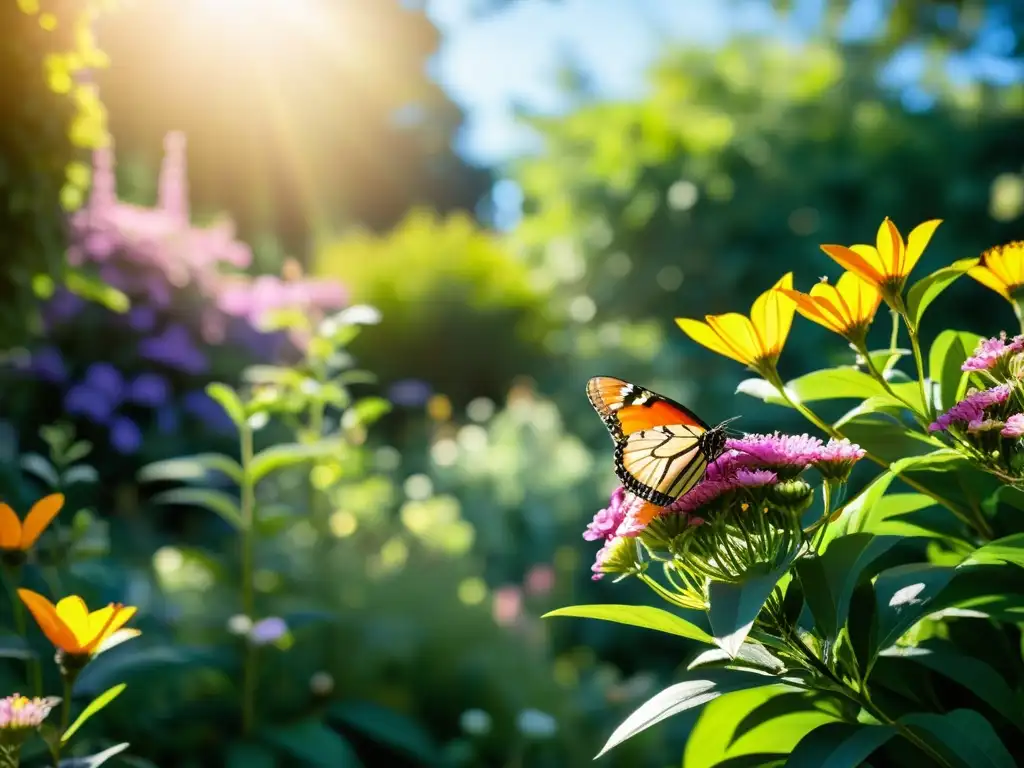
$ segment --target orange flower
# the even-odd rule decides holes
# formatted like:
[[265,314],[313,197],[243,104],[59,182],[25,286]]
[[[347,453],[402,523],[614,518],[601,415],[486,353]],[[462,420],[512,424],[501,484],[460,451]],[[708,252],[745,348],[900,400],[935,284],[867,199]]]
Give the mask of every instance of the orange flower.
[[993,247],[982,254],[978,265],[969,270],[968,274],[977,281],[996,292],[1011,302],[1021,299],[1021,289],[1024,285],[1024,241],[1015,241],[1006,244]]
[[824,280],[813,286],[808,295],[791,289],[783,292],[796,302],[796,310],[806,318],[844,337],[852,343],[861,344],[881,301],[881,293],[874,284],[867,282],[851,272],[844,272],[834,286]]
[[902,309],[901,293],[907,277],[920,258],[941,220],[929,220],[912,229],[906,244],[895,226],[887,216],[877,231],[875,246],[859,244],[848,247],[839,245],[821,245],[821,249],[842,267],[877,286],[887,302],[896,309]]
[[774,369],[789,333],[795,309],[793,301],[784,294],[786,290],[792,289],[792,273],[788,273],[754,302],[749,318],[738,313],[706,316],[706,323],[695,319],[677,318],[676,323],[691,339],[717,353],[730,358],[761,372]]
[[34,545],[42,533],[63,507],[65,497],[61,494],[52,494],[36,502],[22,522],[12,508],[7,503],[0,503],[0,550],[11,551],[26,551]]
[[77,596],[65,597],[55,605],[43,596],[33,591],[18,588],[18,595],[32,614],[39,627],[54,646],[68,655],[90,657],[118,644],[141,634],[139,630],[122,627],[137,612],[135,607],[112,603],[101,609],[91,612],[82,598]]

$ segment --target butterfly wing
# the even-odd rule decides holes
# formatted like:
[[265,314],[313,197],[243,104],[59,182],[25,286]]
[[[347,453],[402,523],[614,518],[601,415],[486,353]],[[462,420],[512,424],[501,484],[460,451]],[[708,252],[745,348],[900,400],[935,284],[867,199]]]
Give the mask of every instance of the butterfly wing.
[[607,426],[616,445],[615,452],[616,472],[624,487],[637,496],[656,505],[668,506],[692,488],[702,477],[709,461],[704,449],[702,437],[711,428],[694,413],[677,402],[646,389],[614,377],[594,377],[587,383],[588,398]]

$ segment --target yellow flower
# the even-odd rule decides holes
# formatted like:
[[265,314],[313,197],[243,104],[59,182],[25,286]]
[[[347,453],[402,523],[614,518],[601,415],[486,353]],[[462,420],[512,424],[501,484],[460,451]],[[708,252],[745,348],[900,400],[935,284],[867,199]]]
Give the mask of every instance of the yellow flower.
[[788,273],[754,302],[749,318],[738,313],[705,316],[706,322],[692,319],[676,318],[677,324],[691,339],[717,353],[730,358],[761,372],[774,369],[790,330],[795,309],[794,303],[784,292],[792,288],[792,273]]
[[65,499],[62,494],[52,494],[36,502],[22,522],[12,508],[5,503],[0,504],[0,550],[11,551],[26,551],[34,545],[42,533],[63,507]]
[[1024,284],[1024,241],[1016,241],[993,247],[982,254],[979,264],[969,270],[968,274],[982,284],[998,293],[1008,300],[1020,299],[1019,293]]
[[855,344],[861,344],[881,301],[881,293],[875,285],[867,282],[851,272],[844,272],[834,286],[824,280],[813,286],[808,295],[794,290],[783,290],[785,294],[796,302],[796,310],[806,318],[844,337]]
[[55,605],[43,596],[33,591],[18,588],[18,595],[32,614],[39,627],[54,646],[68,655],[90,657],[142,633],[138,629],[122,628],[137,611],[135,607],[112,603],[101,609],[90,612],[82,598],[77,596],[65,597]]
[[896,227],[887,216],[877,231],[875,246],[859,244],[848,247],[839,245],[821,245],[821,249],[842,267],[877,286],[888,303],[898,309],[902,308],[901,293],[907,277],[920,258],[941,220],[929,220],[913,228],[906,243]]

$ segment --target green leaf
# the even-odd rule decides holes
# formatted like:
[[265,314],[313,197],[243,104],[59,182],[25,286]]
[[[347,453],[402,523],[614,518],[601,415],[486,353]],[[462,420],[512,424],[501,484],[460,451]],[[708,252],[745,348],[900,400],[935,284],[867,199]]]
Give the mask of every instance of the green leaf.
[[778,582],[788,570],[792,557],[788,557],[783,564],[771,570],[770,564],[759,564],[750,569],[745,579],[741,583],[709,582],[708,587],[708,617],[716,643],[731,655],[735,657],[749,633],[754,621]]
[[903,348],[889,348],[871,351],[867,354],[876,369],[883,372],[887,371],[898,363],[901,358],[908,356],[912,354],[912,350]]
[[310,444],[292,443],[271,446],[256,454],[250,466],[250,470],[254,484],[259,482],[275,471],[307,462],[338,454],[342,449],[342,444],[337,440],[326,440]]
[[876,605],[875,621],[872,629],[870,649],[872,656],[891,646],[919,620],[928,613],[928,605],[941,590],[947,586],[957,571],[953,568],[919,563],[895,567],[882,572],[876,579],[874,585]]
[[968,377],[961,369],[962,364],[973,352],[982,337],[977,334],[965,331],[945,330],[934,341],[929,352],[929,377],[933,383],[938,385],[939,391],[937,403],[943,411],[948,409],[958,401],[965,390]]
[[217,655],[212,651],[175,645],[155,645],[142,648],[126,646],[121,650],[100,654],[89,663],[75,682],[74,690],[76,694],[84,696],[94,695],[112,685],[112,680],[122,680],[138,675],[150,674],[159,669],[174,668],[176,672],[184,668],[202,666],[217,666]]
[[38,454],[34,453],[27,453],[20,458],[19,464],[22,470],[31,474],[42,480],[51,489],[59,487],[60,479],[56,470],[49,460]]
[[896,493],[886,495],[869,506],[862,507],[856,522],[858,530],[895,536],[940,538],[961,536],[956,520],[930,497],[919,493]]
[[835,641],[846,621],[853,592],[861,574],[868,565],[899,542],[899,536],[879,536],[861,532],[842,536],[832,541],[826,551],[819,557],[803,558],[796,563],[796,570],[804,591],[805,598],[818,627],[829,641]]
[[432,764],[438,761],[438,749],[430,733],[417,721],[393,710],[367,701],[357,702],[337,702],[329,708],[327,715],[339,725],[351,727],[380,744],[414,759],[419,764]]
[[5,635],[0,637],[0,658],[6,658],[22,660],[37,658],[38,654],[30,647],[25,639],[17,635]]
[[966,566],[989,563],[997,563],[1002,562],[1024,567],[1024,533],[1020,533],[1001,538],[984,545],[973,552],[960,566]]
[[226,455],[215,453],[207,453],[155,462],[145,466],[138,472],[138,481],[143,482],[172,481],[183,482],[205,482],[213,472],[225,475],[237,484],[241,483],[243,475],[242,468],[238,462]]
[[129,743],[125,742],[110,747],[98,753],[88,756],[64,759],[59,762],[58,768],[97,768],[106,762],[111,758],[123,752],[129,747]]
[[1024,727],[1024,719],[1015,694],[1000,675],[991,666],[976,658],[963,654],[950,642],[931,638],[915,647],[895,647],[882,652],[883,656],[910,660],[946,677],[971,691],[1018,728]]
[[297,387],[301,385],[304,378],[301,373],[290,367],[269,365],[254,365],[246,368],[242,374],[243,380],[252,384],[270,384]]
[[227,749],[225,764],[225,768],[276,768],[278,762],[273,752],[263,745],[250,742],[234,742]]
[[64,287],[70,292],[92,302],[97,303],[111,311],[122,314],[128,311],[130,307],[130,301],[126,294],[101,280],[85,272],[72,268],[66,268],[63,279]]
[[945,714],[915,713],[901,718],[900,722],[915,731],[954,765],[964,768],[1014,768],[1017,764],[987,720],[974,710],[958,709]]
[[857,768],[865,764],[868,757],[881,747],[898,732],[891,726],[844,723],[829,723],[811,732],[800,741],[785,764],[785,768]]
[[745,642],[734,657],[719,647],[710,648],[699,653],[687,666],[687,671],[710,666],[728,666],[734,668],[745,668],[763,671],[773,674],[780,675],[786,671],[786,667],[784,663],[760,644]]
[[[816,707],[814,695],[793,691],[785,686],[774,685],[734,693],[711,702],[704,709],[686,742],[682,768],[714,768],[723,764],[734,765],[739,758],[770,755],[782,760],[807,733],[826,723],[836,721],[836,715]],[[756,765],[764,765],[764,757]]]
[[120,683],[110,688],[90,702],[69,727],[64,732],[61,737],[61,742],[66,743],[91,717],[99,712],[112,702],[115,698],[121,694],[127,687],[125,683]]
[[[876,395],[884,394],[884,388],[868,374],[853,367],[839,367],[837,368],[818,370],[797,378],[785,384],[786,392],[794,402],[803,403],[840,399],[863,399]],[[736,392],[749,395],[771,404],[788,405],[773,386],[764,380],[755,378],[742,381]]]
[[319,766],[326,768],[357,768],[362,765],[349,744],[342,736],[321,722],[314,720],[305,720],[290,725],[265,729],[262,735],[264,741],[290,757],[300,760],[302,765]]
[[378,397],[366,397],[357,401],[343,413],[342,425],[345,429],[357,426],[369,426],[391,411],[392,405],[388,400]]
[[908,315],[912,322],[914,327],[919,328],[924,314],[929,305],[944,291],[979,261],[976,257],[957,261],[951,265],[940,269],[915,282],[908,290],[906,306]]
[[156,504],[177,505],[199,507],[216,513],[237,530],[243,530],[244,524],[240,508],[236,499],[225,492],[201,488],[181,487],[159,493],[152,497],[151,501]]
[[596,758],[600,757],[622,742],[673,715],[703,706],[724,695],[738,691],[778,684],[777,678],[759,673],[724,669],[712,669],[703,671],[689,679],[666,688],[644,703],[616,728]]
[[245,407],[237,393],[227,385],[218,382],[214,382],[207,385],[206,392],[210,397],[218,403],[236,426],[240,427],[245,424],[247,419],[245,411]]
[[698,626],[683,618],[657,607],[608,604],[596,604],[565,607],[548,612],[541,618],[561,617],[590,618],[650,629],[714,645],[714,638]]

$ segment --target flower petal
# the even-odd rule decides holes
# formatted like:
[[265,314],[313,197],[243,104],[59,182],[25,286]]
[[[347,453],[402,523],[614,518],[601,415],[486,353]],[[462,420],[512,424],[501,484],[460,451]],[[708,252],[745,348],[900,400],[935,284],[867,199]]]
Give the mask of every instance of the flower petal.
[[26,517],[21,531],[20,544],[21,549],[26,550],[32,547],[46,528],[61,510],[66,499],[63,494],[51,494],[36,502],[31,509]]
[[766,352],[776,357],[780,354],[790,331],[796,306],[792,299],[783,292],[793,288],[793,275],[791,271],[785,275],[771,288],[756,299],[751,309],[751,321],[761,341],[761,345]]
[[875,285],[862,279],[855,274],[847,271],[838,280],[836,286],[837,291],[851,311],[852,318],[858,323],[868,323],[873,319],[882,300],[881,293]]
[[930,241],[937,227],[942,223],[941,218],[924,222],[915,227],[909,234],[901,274],[908,275],[917,263]]
[[837,333],[844,334],[851,324],[850,319],[850,314],[836,287],[830,284],[822,282],[813,286],[810,294],[815,300],[823,314],[829,318],[833,328]]
[[878,229],[876,236],[876,248],[880,258],[883,272],[886,277],[897,276],[902,276],[907,273],[902,270],[905,250],[902,237],[898,230],[887,216]]
[[0,549],[11,550],[19,548],[21,537],[22,524],[14,510],[7,503],[0,503]]
[[876,284],[882,284],[885,280],[885,276],[872,262],[877,260],[877,253],[872,247],[869,252],[874,253],[875,259],[867,258],[865,253],[853,250],[864,246],[856,246],[849,248],[839,245],[821,245],[820,248],[831,258],[845,269],[856,274],[864,279]]
[[74,635],[80,647],[85,647],[89,638],[89,613],[87,605],[81,597],[74,595],[61,599],[55,607],[57,615],[64,624]]
[[39,627],[54,646],[69,653],[78,653],[81,649],[73,632],[65,624],[59,616],[54,605],[43,596],[31,590],[18,588],[18,594],[22,601],[29,610]]
[[698,320],[683,318],[676,318],[677,324],[683,332],[689,336],[692,340],[716,353],[730,358],[745,365],[749,363],[734,347],[727,343],[707,324]]
[[796,303],[796,310],[807,319],[826,328],[831,331],[840,332],[836,325],[834,318],[820,307],[816,299],[810,296],[794,290],[789,290],[784,292]]
[[90,651],[101,645],[135,615],[137,609],[133,606],[124,606],[111,604],[105,608],[97,611],[90,615],[90,630],[95,633],[86,646]]
[[759,336],[750,319],[740,313],[727,313],[722,315],[706,316],[707,324],[737,353],[737,359],[742,358],[745,364],[750,365],[766,355]]
[[998,293],[1007,300],[1011,299],[1007,283],[1002,279],[988,267],[980,266],[968,269],[968,275],[983,285]]
[[94,654],[102,653],[126,641],[142,635],[141,630],[130,628],[123,628],[108,634],[93,650]]

